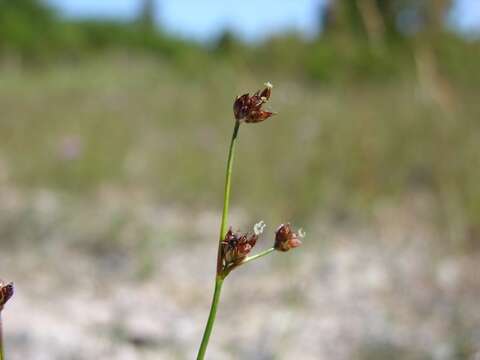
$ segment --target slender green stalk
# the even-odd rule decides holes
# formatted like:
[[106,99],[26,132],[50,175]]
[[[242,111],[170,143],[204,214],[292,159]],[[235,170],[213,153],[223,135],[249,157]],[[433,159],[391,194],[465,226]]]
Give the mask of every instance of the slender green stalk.
[[212,301],[209,315],[205,330],[202,339],[197,357],[197,360],[203,360],[205,356],[206,351],[215,320],[222,286],[224,279],[224,275],[222,274],[221,243],[225,236],[227,231],[229,210],[230,195],[231,189],[231,180],[233,167],[233,163],[240,122],[236,121],[233,132],[229,148],[227,163],[225,183],[223,209],[220,229],[217,262],[217,273],[215,281],[215,288]]
[[219,301],[224,278],[217,276],[215,283],[215,288],[212,301],[210,312],[206,326],[201,343],[197,357],[197,360],[203,360],[206,352],[210,336],[212,331],[216,316],[217,309]]
[[[239,266],[255,260],[270,254],[275,251],[275,248],[272,247],[257,254],[249,257],[247,257],[238,265]],[[225,277],[238,266],[232,267],[231,267],[225,271],[224,276]]]
[[219,275],[222,269],[221,258],[220,243],[224,238],[227,232],[229,209],[230,198],[231,188],[231,180],[233,167],[233,163],[240,122],[236,121],[233,132],[229,148],[226,171],[225,183],[224,194],[224,200],[221,223],[220,229],[218,250],[217,257],[217,275]]
[[242,265],[254,260],[258,259],[267,255],[268,255],[274,251],[276,250],[272,247],[257,254],[246,258],[242,261]]
[[1,309],[0,310],[0,360],[4,360],[4,356],[3,339],[2,326]]
[[224,200],[222,216],[220,232],[220,241],[223,240],[227,231],[228,220],[229,208],[230,197],[231,187],[231,178],[233,166],[233,163],[239,127],[240,127],[240,122],[236,121],[229,149],[227,164],[225,184],[224,195]]

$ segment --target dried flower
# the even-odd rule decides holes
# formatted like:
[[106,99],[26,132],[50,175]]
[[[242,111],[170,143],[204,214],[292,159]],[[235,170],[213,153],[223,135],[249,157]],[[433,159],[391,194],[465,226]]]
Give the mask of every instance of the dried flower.
[[0,312],[3,308],[3,307],[13,295],[14,291],[14,287],[12,282],[8,283],[3,282],[5,281],[0,280]]
[[274,115],[274,113],[263,110],[262,107],[269,99],[271,95],[272,87],[273,87],[271,83],[267,82],[264,89],[257,91],[254,95],[250,96],[249,93],[243,95],[236,98],[233,106],[234,116],[237,121],[241,121],[243,120],[247,123],[255,123],[263,121]]
[[237,266],[244,260],[251,250],[255,245],[258,239],[258,235],[254,234],[251,235],[247,233],[243,234],[238,232],[233,234],[231,227],[227,233],[225,237],[224,241],[221,242],[221,249],[222,271],[230,271]]
[[293,248],[299,247],[302,243],[299,238],[304,238],[305,234],[301,228],[298,233],[293,232],[291,225],[287,223],[288,224],[282,224],[278,227],[276,231],[274,247],[276,250],[285,252]]

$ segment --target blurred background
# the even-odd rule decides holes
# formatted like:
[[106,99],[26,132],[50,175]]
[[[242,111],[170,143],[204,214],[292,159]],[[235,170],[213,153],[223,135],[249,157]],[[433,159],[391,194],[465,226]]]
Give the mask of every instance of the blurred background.
[[233,273],[227,282],[207,357],[211,359],[471,359],[480,360],[479,262],[480,258],[480,2],[473,0],[247,0],[234,2],[173,0],[0,0],[0,276],[16,283],[16,295],[3,312],[8,359],[194,359],[210,306],[222,198],[226,152],[233,125],[232,105],[234,96],[259,89],[266,80],[275,84],[270,107],[279,114],[262,124],[242,126],[234,173],[231,224],[235,229],[248,230],[261,219],[268,228],[257,248],[270,247],[276,225],[288,221],[307,230],[304,247],[287,254],[277,254]]

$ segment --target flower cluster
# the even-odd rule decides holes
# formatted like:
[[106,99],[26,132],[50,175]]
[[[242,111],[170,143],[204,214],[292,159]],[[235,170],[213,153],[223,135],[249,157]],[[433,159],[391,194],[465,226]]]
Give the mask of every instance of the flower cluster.
[[238,232],[234,233],[230,227],[224,239],[221,243],[221,252],[222,272],[230,271],[241,263],[246,257],[250,252],[255,245],[258,239],[258,235],[254,233],[255,234],[242,233]]
[[285,252],[291,250],[289,249],[295,248],[301,245],[303,243],[299,240],[305,236],[304,232],[300,229],[298,232],[298,234],[293,231],[291,225],[287,223],[288,224],[281,224],[277,229],[275,235],[275,239],[274,248],[279,251]]
[[6,283],[1,280],[0,281],[0,312],[3,308],[3,307],[13,295],[14,291],[14,288],[13,283]]
[[272,112],[266,111],[261,108],[270,99],[272,88],[273,86],[269,83],[265,83],[265,88],[256,92],[255,94],[251,96],[247,93],[243,95],[236,98],[233,107],[234,116],[237,121],[244,121],[247,123],[255,123],[263,121],[275,114]]
[[[248,257],[249,253],[256,244],[259,236],[263,231],[265,227],[265,223],[261,221],[255,224],[253,234],[249,233],[233,232],[231,227],[220,242],[217,265],[217,273],[224,277],[228,275],[235,268],[245,263],[263,256],[275,250],[286,252],[301,245],[300,238],[304,237],[301,230],[297,233],[294,232],[290,224],[283,224],[277,229],[273,248],[265,251],[253,256]],[[252,95],[248,93],[236,97],[233,106],[233,110],[236,121],[237,130],[241,122],[250,123],[255,123],[262,122],[275,114],[264,110],[263,105],[267,103],[271,96],[273,86],[269,83],[265,83],[264,90],[259,90]],[[236,130],[235,129],[231,147],[236,139]]]

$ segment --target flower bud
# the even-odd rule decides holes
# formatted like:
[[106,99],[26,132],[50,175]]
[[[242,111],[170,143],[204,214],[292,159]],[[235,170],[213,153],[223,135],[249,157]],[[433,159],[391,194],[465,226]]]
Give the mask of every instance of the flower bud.
[[220,244],[221,248],[221,252],[222,272],[230,271],[237,266],[244,260],[251,250],[255,245],[258,239],[258,235],[254,234],[251,235],[247,233],[243,234],[238,232],[234,234],[231,228],[230,228],[227,233],[224,240]]
[[285,224],[281,224],[277,229],[275,235],[275,239],[274,248],[279,251],[285,252],[291,250],[289,249],[295,248],[301,245],[302,243],[299,238],[304,237],[305,233],[300,229],[298,234],[293,231],[291,225],[289,223]]
[[13,283],[6,283],[1,280],[0,281],[0,312],[3,308],[3,307],[13,295],[14,291],[14,288]]
[[263,98],[265,102],[269,100],[273,86],[270,82],[268,82],[263,85],[265,85],[265,89],[260,93],[260,97],[262,100]]
[[275,114],[272,112],[266,111],[262,109],[263,104],[265,104],[270,99],[272,88],[273,86],[269,83],[265,83],[265,88],[256,92],[255,94],[251,96],[247,93],[240,96],[236,98],[233,107],[234,116],[237,121],[244,121],[247,123],[255,123],[263,121]]

